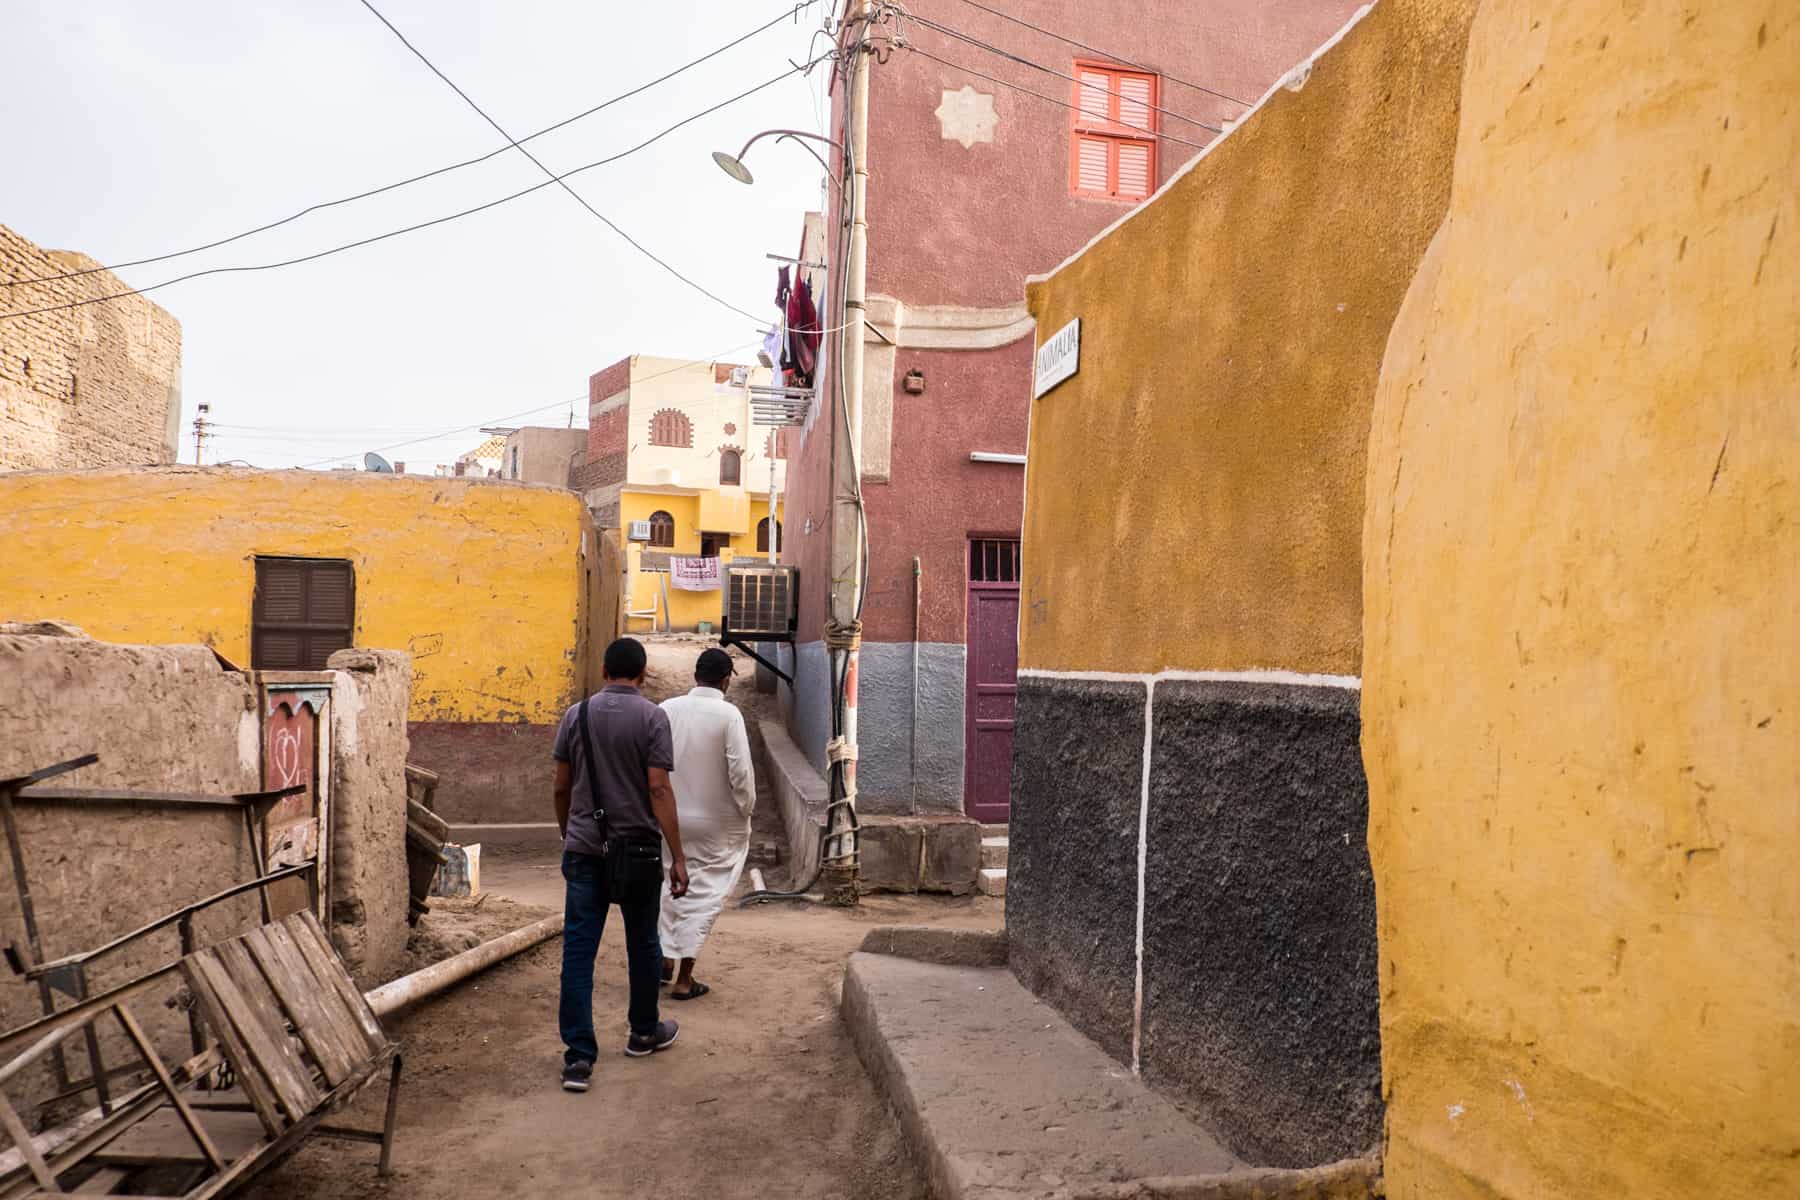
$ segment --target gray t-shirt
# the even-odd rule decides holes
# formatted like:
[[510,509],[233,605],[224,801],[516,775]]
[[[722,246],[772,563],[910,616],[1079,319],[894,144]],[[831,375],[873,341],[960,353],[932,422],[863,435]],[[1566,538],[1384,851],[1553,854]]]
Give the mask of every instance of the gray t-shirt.
[[[667,714],[629,685],[609,685],[589,700],[588,720],[598,769],[597,775],[608,828],[615,834],[660,836],[660,828],[650,807],[648,768],[673,769],[672,736]],[[569,707],[559,725],[552,750],[555,760],[572,764],[572,790],[565,850],[599,856],[606,847],[596,815],[591,772],[581,734],[577,706]]]

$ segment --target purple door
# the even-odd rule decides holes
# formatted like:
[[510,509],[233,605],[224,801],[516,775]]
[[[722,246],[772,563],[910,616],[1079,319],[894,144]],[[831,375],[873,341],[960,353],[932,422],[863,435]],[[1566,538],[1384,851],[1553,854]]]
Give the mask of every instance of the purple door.
[[970,541],[970,567],[968,584],[965,758],[965,813],[984,823],[1006,823],[1009,816],[1010,780],[1015,712],[1019,586],[1019,543],[1017,539],[978,539]]

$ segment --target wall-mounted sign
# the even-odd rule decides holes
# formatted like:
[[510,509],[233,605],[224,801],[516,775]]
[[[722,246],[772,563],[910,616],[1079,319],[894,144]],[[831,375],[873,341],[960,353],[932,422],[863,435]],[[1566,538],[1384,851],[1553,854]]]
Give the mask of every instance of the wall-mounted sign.
[[1060,383],[1076,374],[1079,366],[1080,319],[1076,318],[1059,330],[1037,349],[1036,358],[1034,398],[1040,397]]

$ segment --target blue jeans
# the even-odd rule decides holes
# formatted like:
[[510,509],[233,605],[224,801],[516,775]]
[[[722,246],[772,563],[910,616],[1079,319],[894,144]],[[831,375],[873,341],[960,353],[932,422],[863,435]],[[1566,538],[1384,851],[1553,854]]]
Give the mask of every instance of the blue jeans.
[[[592,1013],[593,969],[608,910],[607,858],[567,851],[562,856],[562,871],[566,884],[565,915],[559,1010],[560,1033],[566,1046],[565,1062],[597,1061],[598,1051]],[[658,997],[662,959],[658,930],[660,897],[654,896],[642,901],[620,905],[625,925],[630,997],[628,1019],[632,1033],[650,1034],[659,1022]]]

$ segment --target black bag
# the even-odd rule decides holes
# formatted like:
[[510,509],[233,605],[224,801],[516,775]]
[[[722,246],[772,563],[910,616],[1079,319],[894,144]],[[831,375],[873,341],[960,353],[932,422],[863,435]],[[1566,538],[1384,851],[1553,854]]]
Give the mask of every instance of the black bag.
[[588,713],[591,698],[582,702],[578,710],[578,719],[588,766],[588,780],[596,819],[605,848],[608,899],[615,904],[657,899],[660,895],[663,879],[661,837],[651,835],[615,833],[610,830],[599,785],[598,764],[591,735]]

